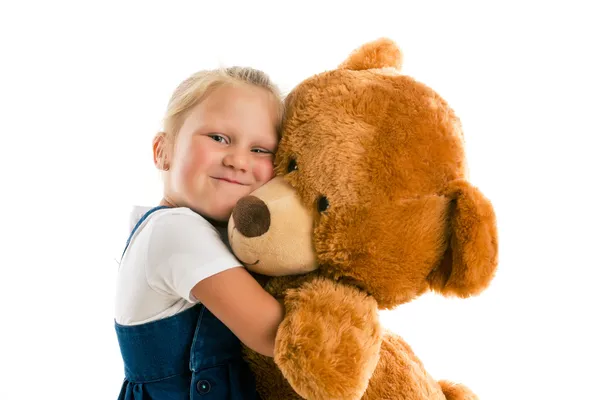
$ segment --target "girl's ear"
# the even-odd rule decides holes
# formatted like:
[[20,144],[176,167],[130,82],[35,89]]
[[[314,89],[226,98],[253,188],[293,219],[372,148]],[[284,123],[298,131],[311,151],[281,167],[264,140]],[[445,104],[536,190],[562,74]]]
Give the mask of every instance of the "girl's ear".
[[165,132],[160,132],[156,134],[153,140],[153,157],[155,166],[160,170],[164,171],[168,171],[170,166],[170,161],[169,157],[170,153],[168,143]]

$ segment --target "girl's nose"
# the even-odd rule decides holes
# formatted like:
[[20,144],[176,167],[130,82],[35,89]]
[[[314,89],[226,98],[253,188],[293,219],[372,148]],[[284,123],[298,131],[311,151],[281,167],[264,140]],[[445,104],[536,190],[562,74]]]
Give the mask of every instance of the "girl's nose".
[[236,169],[245,171],[249,169],[250,165],[250,159],[248,155],[243,153],[239,151],[231,151],[224,157],[223,161],[224,165]]

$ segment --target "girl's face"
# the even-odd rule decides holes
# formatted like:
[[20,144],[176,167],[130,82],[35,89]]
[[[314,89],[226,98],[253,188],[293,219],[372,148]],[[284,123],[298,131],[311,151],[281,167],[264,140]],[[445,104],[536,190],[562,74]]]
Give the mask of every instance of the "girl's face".
[[225,85],[214,90],[199,104],[190,110],[177,136],[168,161],[168,169],[165,181],[165,201],[173,206],[187,207],[208,218],[220,221],[227,221],[237,201],[273,178],[273,158],[278,142],[276,129],[277,107],[271,94],[265,89],[243,84],[234,86]]

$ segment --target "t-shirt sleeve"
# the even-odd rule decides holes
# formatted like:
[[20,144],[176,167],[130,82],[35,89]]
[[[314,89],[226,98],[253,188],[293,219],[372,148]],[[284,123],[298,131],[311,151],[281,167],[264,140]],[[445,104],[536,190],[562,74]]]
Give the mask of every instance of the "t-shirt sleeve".
[[154,289],[182,298],[192,303],[198,302],[191,293],[191,289],[200,281],[228,269],[242,266],[222,240],[218,232],[210,223],[199,216],[184,214],[167,214],[159,217],[152,223],[150,236],[146,269],[148,284]]

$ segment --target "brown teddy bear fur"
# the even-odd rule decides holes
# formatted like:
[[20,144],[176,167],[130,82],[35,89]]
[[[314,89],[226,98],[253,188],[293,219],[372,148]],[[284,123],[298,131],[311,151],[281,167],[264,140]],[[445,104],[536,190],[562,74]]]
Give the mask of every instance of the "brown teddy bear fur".
[[[246,349],[246,358],[256,375],[259,394],[264,399],[476,399],[475,395],[465,386],[434,379],[409,347],[399,336],[381,329],[377,310],[394,308],[432,290],[444,295],[466,297],[478,294],[488,286],[497,268],[497,237],[495,215],[491,202],[468,181],[461,123],[444,99],[425,85],[399,73],[403,55],[392,40],[382,39],[358,47],[337,69],[316,75],[299,84],[287,97],[282,137],[275,159],[277,177],[237,205],[229,225],[230,242],[236,255],[253,271],[273,277],[262,277],[266,289],[285,304],[286,316],[278,330],[273,360]],[[278,261],[286,260],[284,272],[278,269]],[[302,227],[296,236],[293,228]]]

